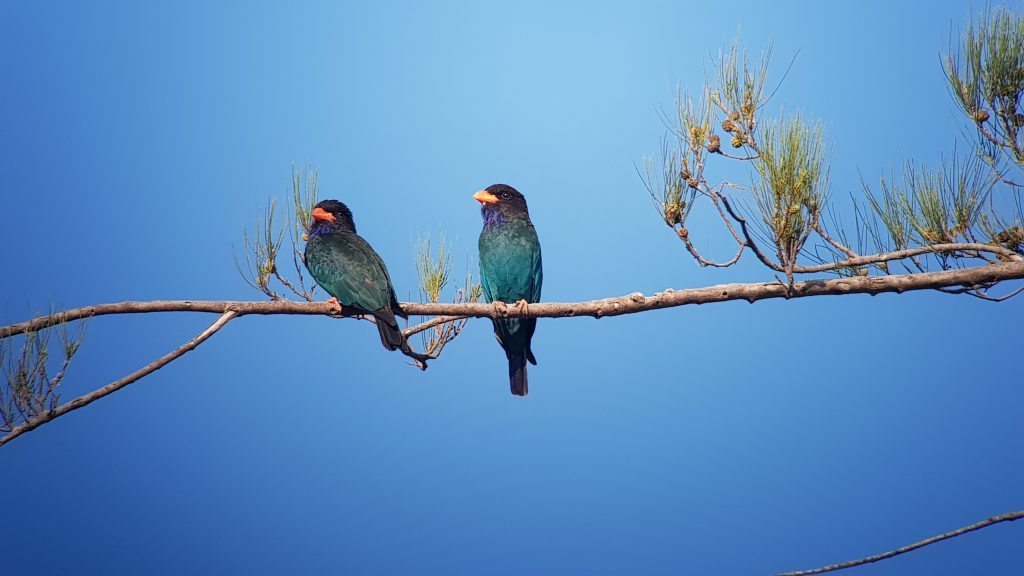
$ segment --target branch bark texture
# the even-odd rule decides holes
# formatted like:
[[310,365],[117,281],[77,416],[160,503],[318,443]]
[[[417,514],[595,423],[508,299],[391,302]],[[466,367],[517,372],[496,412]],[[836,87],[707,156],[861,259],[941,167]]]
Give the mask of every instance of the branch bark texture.
[[[598,318],[687,305],[742,300],[750,302],[776,298],[794,298],[831,295],[896,293],[963,286],[984,286],[1007,280],[1024,278],[1024,262],[1014,261],[964,269],[897,275],[855,277],[800,281],[788,286],[782,282],[729,284],[682,290],[667,290],[648,297],[639,292],[623,296],[575,303],[535,303],[521,309],[512,303],[502,304],[463,303],[459,304],[431,303],[403,303],[402,307],[409,315],[494,318],[513,317],[545,318],[587,316]],[[165,312],[201,312],[222,314],[233,311],[236,316],[281,314],[304,315],[330,315],[332,310],[326,303],[289,301],[181,301],[124,302],[89,306],[69,310],[0,328],[0,339],[66,322],[102,315]]]

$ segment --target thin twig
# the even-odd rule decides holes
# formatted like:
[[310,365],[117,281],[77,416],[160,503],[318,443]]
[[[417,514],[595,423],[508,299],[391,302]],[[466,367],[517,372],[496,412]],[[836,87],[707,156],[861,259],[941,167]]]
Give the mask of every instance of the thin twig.
[[416,334],[443,324],[466,318],[465,316],[439,316],[430,320],[403,330],[403,335],[407,338]]
[[980,133],[989,141],[997,146],[1001,148],[1012,148],[1012,146],[1007,142],[1000,140],[994,136],[987,130],[984,127],[982,123],[976,121],[976,127]]
[[994,245],[974,243],[945,243],[922,247],[864,256],[853,257],[842,261],[812,266],[795,266],[792,270],[796,273],[818,273],[843,268],[860,266],[888,261],[905,259],[924,254],[941,254],[955,252],[987,252],[999,255],[1015,261],[1021,261],[1022,257],[1013,251],[1003,247]]
[[715,153],[722,156],[733,160],[744,161],[749,161],[754,160],[760,158],[760,154],[756,154],[747,156],[734,156],[722,150]]
[[299,290],[286,278],[280,274],[275,267],[273,272],[273,276],[283,285],[291,291],[295,295],[303,298],[308,300],[303,292]]
[[0,438],[0,446],[23,434],[33,430],[42,425],[62,415],[87,405],[128,385],[157,370],[195,348],[218,331],[231,320],[238,316],[237,312],[229,310],[225,312],[211,325],[198,335],[170,353],[156,360],[142,368],[122,378],[94,391],[74,399],[33,419],[12,428],[10,432]]
[[771,269],[778,272],[784,272],[783,267],[766,257],[757,245],[751,235],[747,225],[746,219],[739,215],[732,207],[727,197],[722,193],[721,197],[724,207],[732,218],[739,222],[744,236],[746,245],[750,247],[760,261]]
[[825,231],[823,226],[821,226],[820,221],[816,221],[813,227],[816,232],[827,242],[850,258],[856,258],[860,256],[857,253],[832,238]]
[[687,250],[697,261],[700,266],[705,267],[710,267],[723,268],[732,266],[739,260],[745,247],[745,245],[742,240],[739,241],[738,248],[732,259],[721,263],[706,259],[699,252],[689,239],[689,235],[685,228],[676,232],[682,240]]
[[777,574],[777,576],[808,576],[857,566],[875,562],[889,558],[948,539],[952,538],[1002,522],[1013,521],[1024,518],[1024,511],[1018,511],[992,517],[977,523],[943,534],[931,537],[894,550],[860,559],[808,570],[795,571]]
[[709,186],[706,181],[702,181],[703,188],[701,191],[705,196],[709,197],[718,211],[727,228],[737,243],[737,251],[731,260],[720,263],[709,260],[701,256],[696,248],[690,240],[688,231],[684,228],[677,231],[677,235],[682,239],[686,248],[697,261],[700,266],[705,267],[709,266],[713,267],[722,268],[729,267],[738,262],[747,244],[739,235],[736,231],[729,217],[723,209],[721,202],[718,201],[722,194]]
[[994,297],[976,290],[965,292],[969,295],[987,301],[999,303],[1012,298],[1023,292],[1024,292],[1024,285],[1009,293],[998,297]]
[[708,194],[730,233],[738,244],[740,244],[741,248],[745,246],[746,242],[740,238],[730,220],[719,201],[719,197],[725,202],[725,197],[721,190],[716,191],[707,186]]
[[427,370],[427,360],[437,359],[436,357],[429,354],[420,353],[416,351],[409,345],[407,341],[403,341],[403,344],[400,346],[399,351],[406,356],[413,359],[413,364],[422,371]]

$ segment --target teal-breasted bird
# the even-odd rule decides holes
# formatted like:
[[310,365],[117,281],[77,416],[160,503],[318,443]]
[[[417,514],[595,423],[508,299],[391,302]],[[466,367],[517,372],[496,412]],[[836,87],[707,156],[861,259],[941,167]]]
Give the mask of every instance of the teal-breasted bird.
[[[535,303],[540,301],[543,276],[540,243],[535,229],[530,219],[525,197],[509,185],[496,184],[474,194],[473,198],[482,204],[483,227],[478,243],[481,280],[484,298],[489,302],[500,301],[511,304],[520,302]],[[493,320],[495,334],[508,359],[511,394],[524,396],[528,394],[527,363],[537,364],[531,349],[531,342],[537,323],[536,318],[510,318]]]
[[406,341],[394,316],[407,317],[397,302],[387,270],[382,260],[366,240],[357,234],[351,211],[345,204],[336,200],[325,200],[318,203],[312,212],[313,223],[309,231],[304,253],[305,265],[317,283],[333,297],[328,302],[339,305],[342,315],[373,315],[383,345],[390,351],[406,347]]

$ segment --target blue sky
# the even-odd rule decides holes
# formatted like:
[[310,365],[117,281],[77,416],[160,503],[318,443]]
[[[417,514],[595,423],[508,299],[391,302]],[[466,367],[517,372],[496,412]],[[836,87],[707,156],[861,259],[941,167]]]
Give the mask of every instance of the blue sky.
[[[308,317],[243,317],[187,357],[127,389],[0,448],[0,552],[5,574],[353,573],[357,574],[770,574],[869,555],[1024,506],[1019,341],[1022,298],[999,305],[934,293],[691,306],[612,319],[540,320],[527,400],[508,395],[505,362],[486,321],[474,321],[424,374],[383,348],[369,324]],[[360,231],[385,259],[402,300],[415,293],[414,245],[422,233],[443,231],[454,244],[457,274],[474,265],[480,215],[471,193],[496,181],[512,184],[526,195],[544,250],[546,301],[565,301],[772,278],[748,257],[725,271],[699,269],[657,217],[633,166],[660,146],[659,107],[670,107],[677,82],[698,90],[709,59],[738,32],[755,54],[774,39],[774,79],[799,55],[771,105],[823,119],[834,142],[831,179],[837,205],[907,157],[933,163],[955,146],[961,126],[944,83],[939,56],[968,14],[964,2],[744,3],[561,4],[404,6],[399,4],[5,3],[0,8],[0,168],[4,176],[0,231],[6,274],[0,293],[0,321],[14,322],[50,307],[149,299],[257,299],[236,273],[230,251],[270,197],[288,193],[292,164],[319,167],[322,197],[338,197],[352,208]],[[67,399],[129,373],[198,332],[213,318],[174,314],[95,319],[64,386]],[[1020,525],[1003,525],[857,571],[863,575],[1005,573],[1024,562]],[[717,256],[733,254],[710,219],[689,226]],[[745,179],[747,168],[718,163],[717,178]]]

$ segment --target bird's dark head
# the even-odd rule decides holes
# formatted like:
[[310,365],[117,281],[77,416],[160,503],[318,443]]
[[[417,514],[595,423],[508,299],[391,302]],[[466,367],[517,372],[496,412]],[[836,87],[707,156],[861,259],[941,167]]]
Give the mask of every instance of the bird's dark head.
[[313,221],[310,231],[310,236],[325,234],[340,231],[356,232],[355,226],[352,214],[348,207],[343,203],[337,200],[324,200],[316,204],[312,212]]
[[498,223],[506,219],[522,219],[529,220],[528,207],[524,196],[513,187],[503,184],[494,184],[474,194],[473,198],[481,203],[485,225]]

